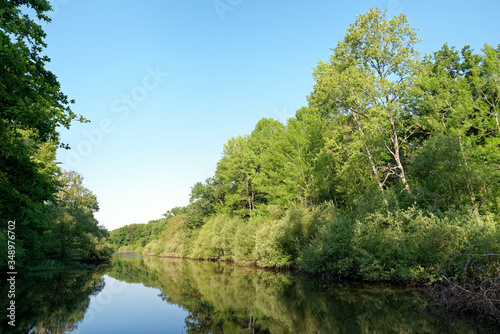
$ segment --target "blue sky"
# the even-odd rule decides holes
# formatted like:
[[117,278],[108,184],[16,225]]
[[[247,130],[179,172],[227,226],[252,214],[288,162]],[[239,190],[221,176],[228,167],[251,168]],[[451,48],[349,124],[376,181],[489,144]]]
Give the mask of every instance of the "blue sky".
[[459,48],[467,44],[479,51],[484,44],[500,45],[500,22],[497,18],[500,8],[499,1],[429,1],[425,0],[343,1],[186,0],[140,1],[53,0],[52,23],[44,25],[48,46],[45,52],[52,60],[48,67],[58,76],[63,92],[77,101],[72,110],[92,121],[87,124],[74,123],[70,130],[61,129],[62,141],[72,147],[71,151],[58,150],[58,158],[64,168],[75,170],[84,176],[86,186],[97,195],[101,210],[95,217],[110,230],[130,223],[143,223],[159,218],[171,207],[188,204],[191,185],[213,175],[224,145],[230,137],[250,133],[260,118],[272,118],[285,122],[297,109],[307,104],[306,99],[313,86],[312,70],[319,60],[327,61],[333,47],[343,38],[349,23],[372,7],[387,9],[389,14],[405,13],[423,41],[416,48],[423,53],[435,52],[446,42]]

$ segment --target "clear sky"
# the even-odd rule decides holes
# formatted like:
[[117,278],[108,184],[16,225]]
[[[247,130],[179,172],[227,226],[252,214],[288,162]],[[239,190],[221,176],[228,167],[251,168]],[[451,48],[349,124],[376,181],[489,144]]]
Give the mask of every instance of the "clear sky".
[[54,11],[51,24],[44,25],[48,46],[45,52],[52,60],[48,67],[58,76],[63,92],[77,101],[72,110],[92,121],[87,124],[74,123],[69,131],[61,129],[62,141],[72,147],[71,151],[58,150],[58,158],[64,168],[77,171],[84,176],[86,186],[96,194],[101,207],[97,219],[110,230],[132,223],[143,223],[160,218],[171,207],[189,204],[190,186],[213,175],[224,145],[230,137],[251,133],[259,118],[273,118],[284,122],[306,103],[313,86],[312,70],[319,60],[327,61],[333,47],[343,38],[349,23],[372,7],[387,9],[389,15],[405,12],[414,28],[420,28],[418,50],[425,54],[436,51],[446,42],[459,48],[469,44],[479,52],[485,42],[496,47],[500,42],[500,1],[440,1],[414,0],[354,1],[326,0],[310,1],[280,0],[121,0],[52,0]]

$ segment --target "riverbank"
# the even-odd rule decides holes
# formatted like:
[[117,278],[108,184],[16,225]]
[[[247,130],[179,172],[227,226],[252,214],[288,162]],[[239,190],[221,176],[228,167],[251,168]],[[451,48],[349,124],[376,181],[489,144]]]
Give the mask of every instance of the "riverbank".
[[[473,314],[485,320],[493,323],[500,327],[500,266],[497,265],[492,268],[472,261],[464,268],[461,276],[450,278],[444,276],[438,281],[433,284],[429,294],[433,301],[452,312],[460,314]],[[497,253],[493,256],[499,256]]]
[[[298,205],[280,213],[270,213],[268,217],[256,217],[246,221],[236,217],[217,215],[196,226],[186,221],[182,214],[144,225],[129,226],[111,232],[111,241],[117,252],[218,261],[228,261],[241,264],[282,269],[295,269],[312,274],[375,282],[385,281],[397,284],[421,286],[438,286],[447,280],[459,284],[470,282],[494,281],[498,275],[495,271],[499,258],[479,256],[472,267],[470,259],[460,254],[500,254],[500,234],[497,220],[491,215],[482,215],[473,209],[461,212],[431,212],[413,207],[392,212],[383,211],[367,214],[343,214],[332,204],[326,204],[311,209]],[[493,302],[496,309],[500,309],[499,303]]]
[[[340,212],[330,203],[310,209],[299,206],[292,207],[284,213],[267,217],[257,217],[246,221],[236,217],[216,215],[194,229],[181,215],[143,225],[127,226],[111,232],[110,239],[117,252],[216,260],[227,260],[239,263],[252,263],[262,267],[285,268],[296,267],[303,271],[314,273],[332,273],[348,277],[358,277],[366,280],[417,283],[431,283],[444,275],[454,277],[468,261],[466,257],[460,258],[459,254],[500,254],[500,231],[498,222],[491,215],[480,215],[477,211],[469,210],[461,214],[453,213],[429,212],[415,208],[390,212],[379,211],[371,214],[349,215]],[[485,265],[497,263],[497,259],[480,258],[479,262]]]

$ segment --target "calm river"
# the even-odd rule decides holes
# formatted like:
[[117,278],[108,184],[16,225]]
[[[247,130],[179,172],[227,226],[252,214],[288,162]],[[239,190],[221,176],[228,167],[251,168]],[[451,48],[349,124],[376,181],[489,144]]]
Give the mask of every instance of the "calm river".
[[[54,272],[32,275],[18,275],[16,283],[16,327],[9,326],[4,315],[1,320],[0,329],[2,333],[121,333],[335,333],[487,333],[492,331],[459,319],[450,319],[429,305],[423,293],[417,290],[384,285],[326,281],[311,277],[245,267],[239,267],[232,264],[152,257],[118,255],[113,257],[110,263],[92,270],[73,272]],[[4,300],[2,309],[6,309],[7,305]]]

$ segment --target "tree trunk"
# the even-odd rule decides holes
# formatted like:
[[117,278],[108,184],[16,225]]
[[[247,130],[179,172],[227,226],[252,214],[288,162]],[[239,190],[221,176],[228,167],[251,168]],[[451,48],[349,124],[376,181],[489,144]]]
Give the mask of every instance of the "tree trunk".
[[393,144],[394,150],[390,152],[393,156],[395,160],[398,169],[400,170],[398,175],[402,182],[405,190],[409,196],[413,197],[412,193],[407,180],[405,174],[404,168],[401,162],[400,155],[400,149],[399,140],[396,129],[392,113],[388,117],[389,123],[390,121],[392,133],[391,140]]
[[248,180],[246,186],[247,184],[247,192],[248,200],[249,214],[251,218],[252,216],[252,204],[253,190],[249,190],[252,188],[251,184],[251,180]]
[[[476,205],[475,201],[476,202],[474,190],[472,186],[470,177],[467,176],[467,181],[467,186],[471,200],[472,203],[475,208]],[[465,155],[463,147],[461,138],[459,136],[459,143],[461,151],[464,161],[465,166],[467,169],[469,168],[466,156]],[[466,175],[470,174],[468,173],[466,173]]]
[[[389,204],[385,196],[383,185],[379,177],[378,171],[376,167],[370,150],[366,144],[365,143],[365,147],[369,161],[370,162],[372,171],[377,182],[379,188],[382,194],[384,203],[387,207]],[[357,119],[356,114],[357,113],[353,112],[353,115],[356,122],[358,126],[358,131],[359,129],[360,133],[364,135],[363,127],[362,126],[361,122]]]

